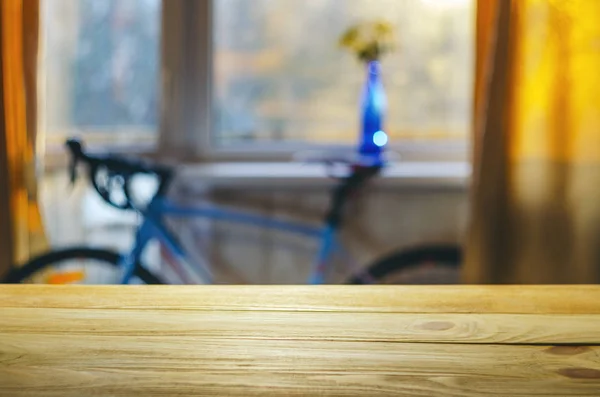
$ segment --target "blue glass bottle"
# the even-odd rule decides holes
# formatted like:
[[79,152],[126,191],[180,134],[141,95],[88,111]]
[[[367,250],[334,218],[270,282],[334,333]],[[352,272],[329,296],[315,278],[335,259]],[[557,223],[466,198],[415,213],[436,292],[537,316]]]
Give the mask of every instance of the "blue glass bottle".
[[388,141],[388,137],[383,128],[387,104],[386,94],[381,79],[381,64],[377,61],[372,61],[368,63],[367,72],[367,81],[364,88],[361,107],[362,117],[362,126],[361,140],[359,150],[361,161],[369,165],[383,165],[383,153]]

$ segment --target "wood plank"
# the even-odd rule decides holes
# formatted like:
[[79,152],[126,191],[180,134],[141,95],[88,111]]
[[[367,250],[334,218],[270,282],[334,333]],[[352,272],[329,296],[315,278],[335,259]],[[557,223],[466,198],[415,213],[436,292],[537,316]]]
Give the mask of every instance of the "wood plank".
[[241,311],[294,311],[422,313],[476,313],[521,314],[600,314],[600,286],[436,286],[430,287],[414,286],[329,286],[325,287],[295,286],[286,287],[274,286],[145,286],[124,288],[117,286],[87,287],[65,286],[8,286],[0,286],[0,308],[13,307],[111,309],[151,309]]
[[208,339],[159,334],[151,337],[126,336],[120,337],[100,336],[28,334],[22,335],[0,333],[2,364],[0,368],[0,396],[138,396],[205,395],[209,396],[310,395],[381,396],[390,395],[421,396],[479,396],[483,395],[506,396],[554,395],[561,396],[597,396],[600,389],[600,370],[599,347],[583,347],[564,350],[539,346],[487,345],[448,345],[369,342],[229,339]]
[[597,287],[171,287],[90,287],[0,286],[0,396],[8,396],[217,396],[302,395],[342,396],[549,396],[600,396],[600,318]]
[[73,309],[42,309],[4,308],[0,320],[0,329],[5,335],[14,334],[124,337],[135,336],[173,335],[209,339],[272,339],[295,340],[395,342],[427,343],[502,344],[561,344],[600,345],[600,315],[532,315],[476,314],[352,313],[268,311],[182,311],[147,309],[143,310]]

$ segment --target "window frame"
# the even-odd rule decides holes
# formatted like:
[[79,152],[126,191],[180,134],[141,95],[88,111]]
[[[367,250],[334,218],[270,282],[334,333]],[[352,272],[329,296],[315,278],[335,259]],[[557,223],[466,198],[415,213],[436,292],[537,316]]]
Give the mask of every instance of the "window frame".
[[[160,122],[160,130],[157,148],[159,155],[185,161],[218,162],[291,161],[296,152],[308,150],[330,150],[335,151],[352,149],[352,145],[287,144],[283,143],[255,145],[251,144],[225,148],[219,148],[211,144],[213,108],[212,93],[213,69],[213,0],[162,0],[162,102]],[[420,141],[408,140],[389,144],[389,150],[395,153],[403,161],[422,161],[433,162],[448,161],[468,162],[471,139],[467,137],[463,140],[454,139],[426,140]]]

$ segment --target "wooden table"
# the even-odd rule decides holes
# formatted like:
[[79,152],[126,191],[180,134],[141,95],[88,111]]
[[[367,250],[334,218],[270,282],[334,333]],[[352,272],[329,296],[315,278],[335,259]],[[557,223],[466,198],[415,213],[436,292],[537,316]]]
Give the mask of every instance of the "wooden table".
[[0,286],[0,396],[253,396],[257,395],[422,396],[600,396],[600,287],[176,287],[90,287]]

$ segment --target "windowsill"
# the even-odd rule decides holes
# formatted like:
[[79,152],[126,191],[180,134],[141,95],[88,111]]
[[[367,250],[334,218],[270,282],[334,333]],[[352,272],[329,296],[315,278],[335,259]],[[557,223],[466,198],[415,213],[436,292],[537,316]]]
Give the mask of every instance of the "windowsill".
[[[290,162],[266,163],[237,163],[183,164],[178,173],[180,180],[185,181],[186,185],[192,182],[200,182],[203,186],[229,188],[235,187],[250,188],[270,188],[279,187],[298,188],[316,188],[332,186],[334,179],[328,177],[326,166],[318,164],[306,164]],[[471,165],[466,162],[397,162],[387,166],[377,180],[376,186],[387,188],[436,188],[464,190],[468,188],[471,175]]]

